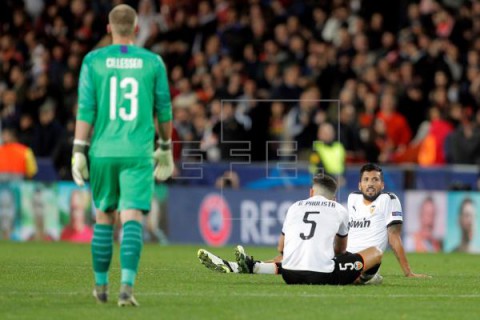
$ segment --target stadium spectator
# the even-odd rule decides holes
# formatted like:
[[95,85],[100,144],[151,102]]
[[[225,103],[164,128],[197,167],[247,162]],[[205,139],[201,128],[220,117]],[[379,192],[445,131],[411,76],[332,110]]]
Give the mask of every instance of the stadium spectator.
[[427,103],[424,95],[421,89],[418,85],[414,84],[408,84],[400,95],[399,100],[399,106],[398,110],[407,120],[413,134],[417,132],[422,121],[427,118]]
[[363,129],[362,134],[362,138],[363,146],[365,153],[367,161],[376,162],[380,162],[384,163],[389,160],[393,152],[393,144],[387,135],[385,123],[382,119],[375,118],[371,127]]
[[449,159],[451,163],[458,164],[480,164],[480,130],[478,126],[476,126],[474,122],[464,118],[462,122],[446,139],[446,147],[447,159]]
[[15,127],[18,125],[21,112],[21,106],[17,102],[17,95],[15,91],[11,90],[6,90],[3,94],[1,104],[0,112],[0,116],[1,126],[10,127]]
[[64,129],[60,123],[55,117],[56,106],[54,100],[48,99],[40,106],[39,113],[39,123],[35,127],[34,132],[33,151],[37,157],[51,157],[53,153],[64,133]]
[[29,146],[33,145],[35,131],[34,124],[34,120],[32,115],[28,113],[22,113],[20,119],[19,123],[18,138],[19,142],[27,146]]
[[26,100],[27,92],[27,81],[25,73],[20,66],[17,65],[12,67],[9,80],[10,80],[12,88],[16,95],[16,102],[19,106],[23,106]]
[[365,98],[361,102],[361,111],[359,115],[359,124],[362,129],[367,129],[371,127],[374,121],[376,113],[378,110],[378,99],[376,95],[371,92],[365,93]]
[[71,151],[73,147],[74,141],[74,137],[75,123],[73,119],[72,119],[67,122],[65,132],[59,140],[52,154],[52,161],[60,179],[63,180],[72,180],[71,163]]
[[59,99],[59,106],[56,110],[56,118],[63,124],[67,124],[70,120],[74,119],[74,112],[77,96],[77,90],[76,76],[73,71],[66,71],[63,75],[63,79],[61,88],[60,93],[61,99]]
[[335,140],[336,134],[335,129],[332,124],[325,122],[320,125],[318,129],[317,138],[318,140],[313,143],[313,152],[310,157],[310,171],[313,175],[323,170],[326,174],[339,176],[343,174],[345,169],[346,152],[343,144],[339,141]]
[[190,80],[186,78],[182,79],[178,81],[178,86],[177,88],[179,92],[175,96],[172,101],[174,108],[187,108],[193,104],[197,102],[197,97],[196,93],[192,90],[190,82]]
[[390,140],[394,149],[401,149],[406,147],[410,141],[411,137],[411,131],[409,126],[404,116],[396,111],[396,104],[395,97],[390,93],[384,93],[381,98],[380,105],[380,111],[376,117],[384,122],[388,139]]
[[224,102],[222,106],[220,115],[221,119],[213,126],[212,131],[216,138],[217,144],[220,150],[221,159],[226,160],[235,158],[235,154],[232,154],[231,150],[239,147],[234,144],[228,142],[240,142],[245,141],[246,133],[244,126],[240,123],[239,123],[235,117],[235,105],[231,102]]
[[234,189],[238,189],[240,186],[240,182],[238,174],[234,171],[225,171],[222,175],[217,178],[215,182],[215,187],[219,189],[230,188]]
[[320,108],[320,93],[316,87],[310,87],[301,93],[299,101],[289,112],[286,117],[286,129],[289,140],[290,139],[297,142],[297,151],[299,155],[299,160],[303,160],[307,159],[311,151],[313,143],[317,136],[317,125],[315,122],[315,117],[317,112],[323,112]]
[[448,135],[452,132],[453,128],[449,122],[441,118],[440,111],[436,108],[431,108],[429,114],[430,119],[428,133],[421,143],[418,157],[418,163],[425,166],[446,164],[445,150],[445,141]]
[[[457,129],[460,124],[452,114],[458,114],[458,109],[470,107],[475,114],[480,105],[479,40],[480,26],[475,19],[478,12],[478,4],[466,2],[451,11],[452,1],[410,2],[395,12],[385,6],[378,7],[367,1],[302,2],[290,1],[258,2],[204,1],[178,2],[172,1],[159,3],[149,0],[128,2],[139,7],[141,25],[138,43],[162,55],[170,68],[169,76],[173,97],[179,96],[177,101],[202,101],[209,111],[215,99],[240,98],[247,84],[256,82],[257,88],[249,97],[266,99],[279,98],[297,99],[310,85],[315,85],[324,99],[336,99],[344,91],[351,91],[350,80],[354,78],[357,83],[351,98],[359,117],[357,126],[369,127],[378,112],[369,101],[388,96],[380,105],[398,101],[398,113],[404,116],[411,132],[397,120],[392,121],[388,111],[380,110],[378,114],[385,122],[389,137],[394,145],[392,153],[401,150],[417,132],[420,124],[428,118],[428,107],[438,108],[445,119]],[[0,96],[12,89],[16,94],[16,112],[11,120],[17,122],[28,113],[37,126],[40,106],[50,98],[57,102],[57,119],[64,128],[72,115],[80,64],[85,54],[93,48],[104,46],[109,40],[104,31],[105,16],[113,5],[102,0],[80,1],[9,1],[2,3],[2,11],[7,12],[0,28]],[[253,122],[251,128],[245,127],[245,141],[258,134],[257,128]],[[319,123],[312,123],[310,141],[301,141],[311,148]],[[264,145],[270,128],[258,136],[258,145]],[[390,155],[381,157],[383,162],[406,161]],[[194,115],[189,118],[190,125],[203,122]],[[336,123],[335,113],[327,113],[327,121]],[[215,115],[207,112],[208,123],[213,122]],[[289,115],[292,107],[286,104],[285,115]],[[396,128],[399,123],[405,134],[399,134]],[[208,125],[202,135],[208,135]],[[255,148],[252,158],[259,154]],[[33,148],[33,141],[25,140]],[[289,137],[298,142],[294,134]]]
[[18,142],[15,129],[10,127],[3,127],[1,133],[2,143],[0,146],[0,180],[4,180],[28,178],[32,178],[37,172],[37,165],[34,154],[30,148]]
[[294,64],[284,69],[284,74],[282,83],[277,87],[273,88],[272,97],[279,100],[294,100],[299,99],[302,93],[302,89],[299,85],[300,75],[300,70],[298,65]]
[[268,131],[268,142],[269,140],[268,149],[268,160],[281,158],[283,151],[283,156],[288,149],[291,148],[290,143],[286,142],[285,131],[285,117],[286,107],[284,102],[278,101],[273,101],[270,107],[270,111]]
[[345,104],[340,107],[339,121],[338,125],[339,129],[337,136],[339,140],[344,147],[346,152],[346,162],[356,162],[360,161],[364,159],[364,153],[362,150],[362,145],[359,134],[360,129],[358,125],[356,110],[353,104]]

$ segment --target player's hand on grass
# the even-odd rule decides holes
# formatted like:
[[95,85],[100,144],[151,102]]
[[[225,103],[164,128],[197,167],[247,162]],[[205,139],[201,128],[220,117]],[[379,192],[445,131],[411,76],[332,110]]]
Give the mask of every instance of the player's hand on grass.
[[166,141],[158,140],[158,147],[154,153],[155,166],[154,175],[157,180],[163,181],[169,178],[172,174],[174,170],[174,165],[173,156],[171,148],[171,140]]
[[425,274],[417,274],[412,272],[408,274],[407,273],[406,277],[413,278],[433,278],[429,275]]
[[78,186],[84,186],[85,182],[89,177],[89,172],[87,162],[86,150],[87,150],[88,143],[84,141],[78,140],[74,140],[74,145],[72,155],[72,175],[75,182]]

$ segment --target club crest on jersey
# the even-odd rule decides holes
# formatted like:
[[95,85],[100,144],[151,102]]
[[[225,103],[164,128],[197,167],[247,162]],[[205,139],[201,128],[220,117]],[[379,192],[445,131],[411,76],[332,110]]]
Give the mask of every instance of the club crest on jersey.
[[373,216],[376,206],[377,205],[371,205],[370,208],[370,212]]

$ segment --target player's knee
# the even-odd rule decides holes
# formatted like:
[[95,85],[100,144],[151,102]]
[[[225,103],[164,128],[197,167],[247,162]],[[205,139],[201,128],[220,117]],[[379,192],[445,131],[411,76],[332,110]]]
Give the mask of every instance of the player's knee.
[[114,222],[114,216],[112,213],[100,211],[101,210],[97,210],[96,214],[95,221],[97,224],[113,224]]
[[376,247],[373,247],[374,255],[376,261],[377,259],[378,263],[380,263],[383,257],[383,252],[380,248]]
[[143,220],[143,215],[141,211],[140,210],[132,209],[129,209],[121,211],[120,216],[122,224],[123,224],[129,221],[136,221],[141,223]]

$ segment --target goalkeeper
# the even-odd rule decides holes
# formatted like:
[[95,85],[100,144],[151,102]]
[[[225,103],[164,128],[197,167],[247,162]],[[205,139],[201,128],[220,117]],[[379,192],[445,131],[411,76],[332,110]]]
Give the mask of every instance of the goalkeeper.
[[[79,83],[78,109],[75,132],[72,163],[72,174],[77,185],[83,186],[89,175],[94,202],[97,209],[96,220],[91,248],[95,281],[94,295],[98,302],[105,303],[108,298],[108,273],[113,251],[113,227],[117,211],[123,228],[123,237],[120,247],[121,282],[118,306],[138,306],[133,294],[133,290],[143,244],[142,223],[143,214],[149,213],[153,193],[154,179],[164,180],[171,176],[174,166],[171,148],[172,111],[166,70],[163,61],[158,55],[133,45],[137,27],[137,14],[130,6],[122,4],[114,7],[108,16],[109,22],[106,30],[111,34],[113,44],[89,53],[83,60]],[[158,147],[154,153],[155,120],[154,112],[158,121],[159,135]],[[87,149],[89,145],[89,165],[87,165]]]

